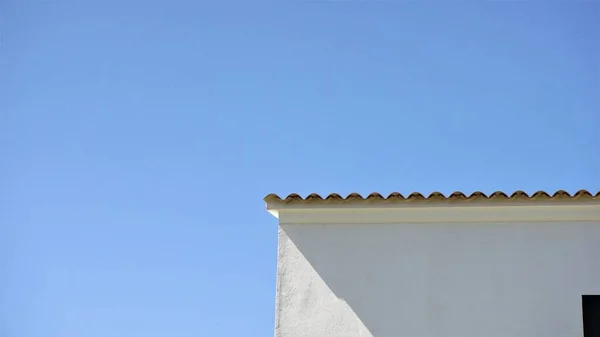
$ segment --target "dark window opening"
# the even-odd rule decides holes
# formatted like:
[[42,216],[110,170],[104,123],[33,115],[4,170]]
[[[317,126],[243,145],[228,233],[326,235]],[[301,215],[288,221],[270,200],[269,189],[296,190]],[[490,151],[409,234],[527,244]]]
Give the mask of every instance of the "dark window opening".
[[583,327],[584,337],[600,337],[600,295],[583,295],[582,298]]

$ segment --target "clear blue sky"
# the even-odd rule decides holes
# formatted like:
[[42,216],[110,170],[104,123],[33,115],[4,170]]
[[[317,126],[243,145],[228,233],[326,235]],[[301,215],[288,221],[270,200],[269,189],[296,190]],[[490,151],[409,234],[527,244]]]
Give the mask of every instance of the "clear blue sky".
[[596,1],[516,2],[452,2],[446,5],[400,1],[321,2],[143,1],[139,0],[61,1],[0,0],[0,335],[5,337],[272,336],[274,320],[277,224],[265,210],[262,198],[268,193],[392,192],[513,191],[600,189],[600,6]]

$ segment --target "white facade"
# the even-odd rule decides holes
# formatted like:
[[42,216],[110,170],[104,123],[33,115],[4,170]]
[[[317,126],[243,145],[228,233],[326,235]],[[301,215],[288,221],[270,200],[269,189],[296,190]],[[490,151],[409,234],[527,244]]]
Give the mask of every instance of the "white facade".
[[492,202],[452,202],[376,203],[364,201],[352,202],[283,202],[267,198],[267,207],[280,221],[277,274],[276,337],[357,336],[398,337],[582,337],[581,295],[600,294],[600,201],[597,197],[563,200]]

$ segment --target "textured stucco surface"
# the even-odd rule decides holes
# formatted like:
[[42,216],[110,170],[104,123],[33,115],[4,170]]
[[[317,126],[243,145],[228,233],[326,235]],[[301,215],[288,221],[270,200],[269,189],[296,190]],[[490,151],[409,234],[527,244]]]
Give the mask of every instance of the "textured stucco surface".
[[446,337],[549,337],[582,336],[581,294],[600,294],[600,222],[515,222],[508,223],[347,224],[281,224],[279,235],[276,336],[287,337],[307,336]]

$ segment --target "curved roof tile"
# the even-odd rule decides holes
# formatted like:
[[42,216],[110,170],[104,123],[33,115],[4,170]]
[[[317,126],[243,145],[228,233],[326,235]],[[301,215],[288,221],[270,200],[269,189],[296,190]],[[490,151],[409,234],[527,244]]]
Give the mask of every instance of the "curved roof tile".
[[378,193],[372,193],[365,197],[357,193],[352,193],[344,197],[336,193],[329,194],[325,197],[315,193],[310,194],[304,198],[298,194],[294,193],[282,198],[275,194],[269,194],[263,199],[267,202],[292,203],[311,203],[315,202],[324,203],[369,202],[416,202],[439,201],[480,201],[484,200],[505,201],[521,201],[584,200],[600,200],[600,191],[594,194],[586,190],[580,190],[571,195],[567,191],[559,190],[551,194],[544,191],[538,191],[530,195],[523,191],[515,191],[509,195],[501,191],[496,191],[488,195],[482,192],[477,191],[467,195],[459,191],[454,192],[447,196],[439,192],[434,192],[426,196],[420,193],[414,192],[406,196],[396,192],[391,193],[386,197]]

